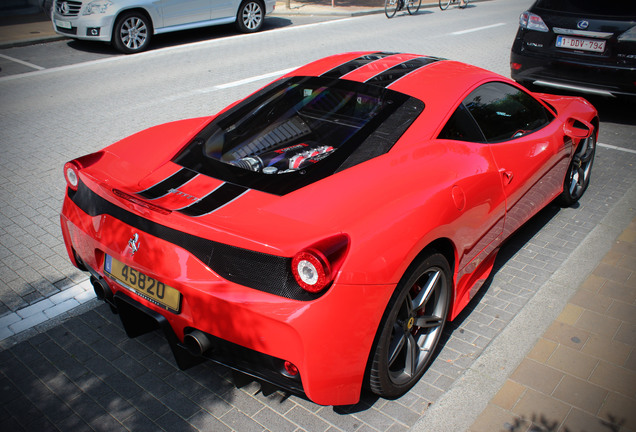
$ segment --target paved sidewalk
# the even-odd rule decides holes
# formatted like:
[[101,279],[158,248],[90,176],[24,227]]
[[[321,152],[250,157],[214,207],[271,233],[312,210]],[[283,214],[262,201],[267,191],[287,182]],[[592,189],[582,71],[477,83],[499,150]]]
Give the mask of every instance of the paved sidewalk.
[[470,428],[470,432],[488,432],[500,430],[526,431],[531,426],[547,431],[568,430],[574,432],[636,431],[636,297],[636,217],[627,229],[620,235],[611,249],[580,287],[558,317],[523,360]]

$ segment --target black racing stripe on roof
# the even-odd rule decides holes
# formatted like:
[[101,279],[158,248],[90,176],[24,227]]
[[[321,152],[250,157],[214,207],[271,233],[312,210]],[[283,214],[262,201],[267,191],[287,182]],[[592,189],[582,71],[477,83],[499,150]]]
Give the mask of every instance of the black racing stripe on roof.
[[326,72],[321,75],[322,77],[333,78],[339,78],[365,65],[374,61],[379,60],[384,58],[395,54],[396,53],[382,52],[377,52],[379,53],[367,54],[362,56],[355,59],[351,60],[332,69]]
[[237,198],[249,190],[248,188],[247,188],[230,183],[224,183],[202,199],[193,204],[179,210],[179,212],[191,217],[203,216],[221,208]]
[[176,189],[188,182],[198,175],[198,173],[187,168],[183,168],[178,171],[169,177],[149,188],[138,193],[138,195],[146,199],[151,200],[156,199],[165,195],[172,189]]
[[442,60],[441,58],[431,57],[418,57],[396,65],[384,71],[365,81],[366,83],[383,87],[386,87],[392,84],[398,80],[420,68],[428,65],[437,61]]

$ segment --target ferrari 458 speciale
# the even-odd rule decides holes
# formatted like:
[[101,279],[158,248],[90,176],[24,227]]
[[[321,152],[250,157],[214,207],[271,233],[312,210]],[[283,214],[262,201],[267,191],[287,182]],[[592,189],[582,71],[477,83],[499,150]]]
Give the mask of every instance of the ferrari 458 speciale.
[[64,167],[67,189],[61,216],[62,231],[70,259],[79,268],[89,272],[96,294],[118,312],[129,337],[159,328],[165,333],[178,365],[184,369],[205,357],[326,406],[358,403],[363,387],[387,399],[401,396],[421,378],[433,356],[445,323],[457,317],[489,275],[501,243],[543,207],[556,200],[566,206],[577,202],[589,184],[599,124],[596,109],[583,98],[534,94],[509,79],[474,66],[430,56],[376,52],[338,54],[314,62],[285,75],[216,115],[173,122],[145,130],[92,154],[68,162]]

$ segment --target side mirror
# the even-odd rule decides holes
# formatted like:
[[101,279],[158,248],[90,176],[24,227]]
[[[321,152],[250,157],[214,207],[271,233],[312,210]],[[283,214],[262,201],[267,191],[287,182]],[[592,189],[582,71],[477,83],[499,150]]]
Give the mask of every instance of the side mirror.
[[569,117],[566,121],[563,126],[563,130],[566,136],[575,139],[584,139],[589,137],[593,132],[594,128],[591,124],[586,121],[573,118]]

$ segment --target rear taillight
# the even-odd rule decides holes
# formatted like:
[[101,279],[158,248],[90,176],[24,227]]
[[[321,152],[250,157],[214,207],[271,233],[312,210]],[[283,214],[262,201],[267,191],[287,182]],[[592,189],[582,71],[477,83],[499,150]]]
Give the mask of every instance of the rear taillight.
[[64,176],[68,186],[72,190],[76,192],[79,184],[79,164],[75,161],[69,161],[64,166]]
[[323,290],[331,280],[331,267],[329,263],[322,253],[314,249],[309,249],[299,253],[292,259],[292,271],[296,280],[302,288],[311,293],[316,293]]
[[96,163],[103,157],[103,151],[99,151],[81,157],[68,162],[64,166],[64,177],[69,188],[74,191],[77,191],[79,184],[79,171]]
[[526,11],[520,15],[519,22],[520,27],[525,29],[544,32],[548,32],[549,29],[540,16]]
[[316,244],[296,254],[291,261],[292,273],[297,283],[306,291],[312,293],[318,293],[325,289],[332,282],[344,260],[349,243],[349,237],[345,235],[337,235]]
[[636,26],[634,26],[620,35],[618,37],[618,41],[621,42],[636,42]]

